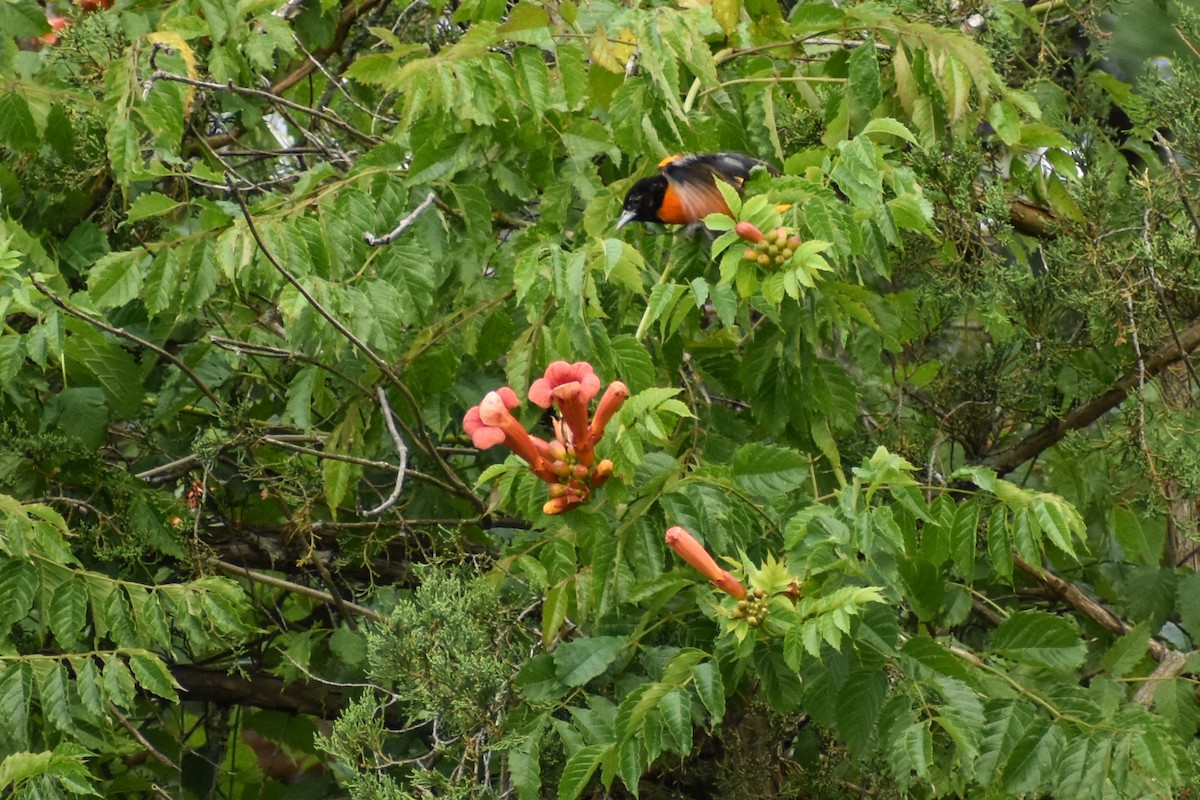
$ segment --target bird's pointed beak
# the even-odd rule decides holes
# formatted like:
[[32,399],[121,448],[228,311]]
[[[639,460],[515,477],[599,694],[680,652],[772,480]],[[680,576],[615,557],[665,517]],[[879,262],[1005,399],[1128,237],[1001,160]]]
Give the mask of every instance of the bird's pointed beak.
[[636,216],[636,211],[625,210],[619,218],[616,225],[616,229],[619,230],[626,225],[633,221]]

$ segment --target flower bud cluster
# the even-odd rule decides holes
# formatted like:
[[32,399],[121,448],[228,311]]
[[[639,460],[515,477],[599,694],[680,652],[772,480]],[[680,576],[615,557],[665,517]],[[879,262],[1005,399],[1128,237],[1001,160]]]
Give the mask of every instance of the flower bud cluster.
[[756,587],[750,592],[748,597],[739,601],[733,613],[734,618],[745,620],[749,627],[757,627],[765,620],[769,612],[768,601],[762,588]]
[[742,220],[735,228],[736,235],[753,244],[744,250],[743,259],[754,263],[763,268],[779,267],[790,260],[802,243],[802,238],[781,225],[764,233],[752,223]]
[[503,444],[528,463],[532,474],[549,484],[550,500],[542,507],[546,514],[561,514],[586,502],[592,490],[600,487],[611,477],[614,465],[610,459],[595,460],[595,449],[608,423],[629,395],[627,387],[619,380],[608,385],[590,421],[588,411],[589,402],[599,391],[601,383],[590,363],[557,361],[549,365],[544,375],[529,388],[529,400],[542,408],[555,407],[561,416],[552,421],[555,439],[547,441],[529,433],[510,411],[520,404],[516,393],[507,387],[487,393],[479,405],[469,409],[463,421],[464,429],[477,448],[484,449]]

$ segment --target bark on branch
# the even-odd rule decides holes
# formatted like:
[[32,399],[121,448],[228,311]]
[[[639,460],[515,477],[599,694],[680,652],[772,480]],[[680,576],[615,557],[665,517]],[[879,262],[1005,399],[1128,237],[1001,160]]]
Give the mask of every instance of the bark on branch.
[[[1088,596],[1075,584],[1029,563],[1014,553],[1014,564],[1024,572],[1040,581],[1080,612],[1115,634],[1123,635],[1131,631],[1131,626],[1110,610]],[[1156,660],[1161,662],[1171,652],[1163,642],[1151,637],[1147,643],[1147,649]]]
[[1200,320],[1196,320],[1176,336],[1171,336],[1144,360],[1144,371],[1131,369],[1109,389],[1089,402],[1073,410],[1060,419],[1051,421],[1010,448],[994,453],[983,460],[982,464],[993,469],[1000,475],[1005,475],[1060,441],[1071,431],[1085,428],[1107,412],[1118,406],[1137,386],[1139,381],[1152,378],[1200,347]]
[[170,670],[182,689],[181,698],[186,701],[206,701],[228,706],[241,705],[332,719],[343,707],[343,695],[333,687],[307,682],[285,683],[281,678],[261,673],[245,676],[187,665],[172,665]]

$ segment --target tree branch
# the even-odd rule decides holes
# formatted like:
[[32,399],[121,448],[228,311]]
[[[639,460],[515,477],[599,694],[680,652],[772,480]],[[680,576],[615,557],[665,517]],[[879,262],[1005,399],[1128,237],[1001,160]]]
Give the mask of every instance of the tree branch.
[[435,464],[454,488],[455,493],[467,500],[480,512],[486,511],[486,504],[471,489],[437,451],[435,444],[422,423],[420,415],[420,406],[412,392],[396,373],[391,366],[318,301],[307,289],[279,260],[262,239],[246,201],[231,177],[227,176],[228,187],[241,211],[248,230],[259,250],[280,275],[299,292],[317,313],[357,350],[369,359],[387,380],[401,393],[416,419],[416,431],[411,430],[400,419],[399,424]]
[[175,366],[211,401],[219,411],[225,406],[220,399],[195,372],[177,357],[164,349],[125,330],[108,324],[75,307],[51,291],[49,287],[30,273],[30,279],[35,288],[44,295],[55,305],[68,314],[82,320],[99,329],[137,344],[155,353]]
[[246,578],[265,585],[306,596],[328,604],[335,605],[345,611],[352,611],[377,622],[386,623],[387,617],[372,609],[353,603],[344,601],[328,593],[286,580],[223,561],[217,561],[215,565],[230,575]]
[[1200,320],[1196,320],[1176,336],[1171,336],[1144,360],[1144,369],[1132,369],[1106,391],[1089,402],[1073,410],[1060,419],[1051,421],[1010,448],[993,453],[982,461],[982,465],[992,468],[1000,475],[1005,475],[1060,441],[1071,431],[1085,428],[1107,412],[1120,405],[1137,385],[1140,379],[1150,379],[1200,347]]
[[[1080,612],[1114,634],[1123,635],[1131,631],[1131,626],[1110,610],[1088,596],[1075,584],[1029,563],[1014,552],[1013,557],[1015,565],[1024,572],[1041,582]],[[1162,642],[1150,636],[1146,648],[1156,660],[1161,662],[1171,650]]]
[[214,702],[224,706],[243,705],[331,719],[337,715],[343,704],[342,694],[331,687],[303,681],[287,684],[282,679],[263,673],[244,676],[187,665],[170,665],[170,671],[181,687],[183,700]]

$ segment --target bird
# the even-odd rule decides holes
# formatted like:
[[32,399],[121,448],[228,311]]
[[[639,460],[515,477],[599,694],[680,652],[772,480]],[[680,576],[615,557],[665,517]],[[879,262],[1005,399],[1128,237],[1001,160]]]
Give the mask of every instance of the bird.
[[658,165],[661,174],[636,182],[626,196],[616,228],[620,229],[631,222],[654,222],[672,224],[688,224],[698,222],[711,213],[731,213],[716,184],[717,179],[725,181],[740,192],[745,181],[755,167],[762,166],[772,175],[778,175],[778,170],[761,160],[741,153],[725,151],[712,153],[677,154],[664,159]]

